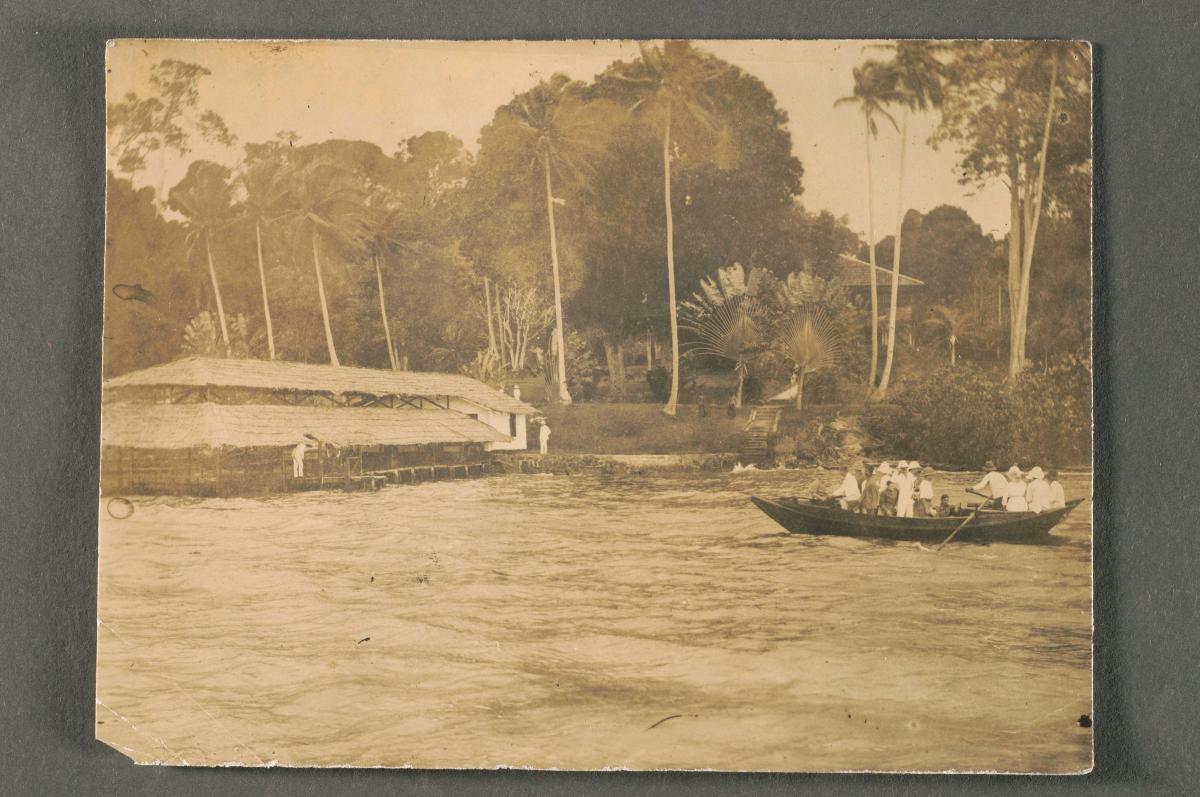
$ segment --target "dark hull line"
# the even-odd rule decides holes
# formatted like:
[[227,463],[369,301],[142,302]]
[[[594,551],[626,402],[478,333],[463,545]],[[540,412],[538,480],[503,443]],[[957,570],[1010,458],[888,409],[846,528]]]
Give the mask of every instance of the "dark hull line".
[[[819,505],[797,498],[768,499],[752,496],[751,500],[757,507],[791,533],[856,537],[884,540],[941,543],[965,520],[966,516],[933,518],[903,518],[865,515]],[[1048,543],[1054,540],[1048,532],[1084,499],[1077,499],[1067,503],[1065,507],[1040,513],[984,510],[978,513],[955,537],[956,542],[983,544],[996,542],[1033,543]]]

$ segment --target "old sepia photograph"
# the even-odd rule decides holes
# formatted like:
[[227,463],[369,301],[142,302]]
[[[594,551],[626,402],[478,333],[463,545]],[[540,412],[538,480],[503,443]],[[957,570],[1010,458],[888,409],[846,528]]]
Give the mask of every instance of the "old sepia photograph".
[[107,43],[105,247],[95,737],[138,763],[156,765],[1085,774],[1093,765],[1092,51],[1086,42],[1056,40],[276,41],[120,39]]

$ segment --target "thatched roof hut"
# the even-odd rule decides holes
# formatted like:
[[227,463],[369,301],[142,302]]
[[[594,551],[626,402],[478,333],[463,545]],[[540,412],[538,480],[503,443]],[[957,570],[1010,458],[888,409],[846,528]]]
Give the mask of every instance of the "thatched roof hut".
[[466,375],[429,372],[397,371],[366,368],[248,359],[189,357],[109,379],[104,384],[105,390],[124,394],[130,388],[232,388],[268,391],[286,391],[331,395],[353,394],[380,397],[391,396],[425,398],[454,397],[494,412],[530,415],[537,411],[532,406]]
[[480,421],[450,410],[359,408],[348,409],[305,406],[257,405],[225,405],[212,403],[172,404],[142,404],[115,402],[104,405],[101,426],[101,445],[129,448],[154,449],[217,448],[224,446],[242,448],[294,446],[305,440],[306,434],[339,446],[400,446],[506,442],[510,438]]

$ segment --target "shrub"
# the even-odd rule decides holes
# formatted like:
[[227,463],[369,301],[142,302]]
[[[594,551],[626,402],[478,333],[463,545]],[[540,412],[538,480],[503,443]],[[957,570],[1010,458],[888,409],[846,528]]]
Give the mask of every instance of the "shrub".
[[889,403],[868,407],[863,426],[876,441],[881,452],[888,456],[911,457],[940,464],[977,468],[985,459],[1029,464],[1074,463],[1089,459],[1091,448],[1091,388],[1090,365],[1083,358],[1070,358],[1042,372],[1024,374],[1012,384],[989,372],[963,366],[932,372],[926,380],[905,385]]
[[1020,432],[1014,442],[1013,457],[1024,462],[1077,463],[1090,460],[1092,432],[1092,374],[1089,358],[1072,355],[1042,370],[1024,372],[1012,390],[1014,409],[1020,420]]
[[[671,373],[669,369],[659,366],[647,370],[645,377],[653,402],[666,402],[670,396],[671,378]],[[695,377],[685,365],[686,360],[681,360],[680,381],[680,399],[684,399],[684,394],[690,392],[695,384]]]

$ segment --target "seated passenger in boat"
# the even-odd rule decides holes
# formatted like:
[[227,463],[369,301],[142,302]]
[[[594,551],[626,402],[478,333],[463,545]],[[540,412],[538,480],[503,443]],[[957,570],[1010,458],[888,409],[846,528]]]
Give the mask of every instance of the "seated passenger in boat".
[[1028,504],[1025,496],[1026,490],[1026,484],[1023,477],[1024,475],[1018,466],[1014,463],[1006,473],[1007,485],[1003,503],[1006,510],[1010,512],[1028,512]]
[[1066,508],[1064,488],[1058,480],[1058,475],[1057,470],[1053,468],[1047,469],[1046,478],[1050,493],[1050,499],[1048,509],[1052,510],[1057,509]]
[[947,517],[954,514],[954,507],[950,505],[949,494],[943,494],[940,499],[940,503],[936,509],[936,516]]
[[931,517],[937,514],[936,510],[933,505],[934,495],[933,484],[929,477],[930,468],[922,468],[918,467],[919,481],[916,491],[915,517]]
[[878,469],[869,464],[865,465],[867,475],[861,487],[862,496],[860,501],[859,512],[873,517],[879,513],[880,501],[882,468],[888,465],[884,462]]
[[1029,511],[1040,513],[1049,509],[1051,501],[1051,494],[1049,485],[1044,478],[1043,470],[1038,466],[1034,466],[1026,476],[1027,485],[1025,494],[1025,498]]
[[886,516],[897,516],[897,506],[900,494],[899,488],[896,482],[889,480],[885,485],[880,495],[880,499],[879,514]]
[[830,498],[838,499],[838,504],[842,510],[857,510],[862,497],[859,484],[852,465],[845,467],[844,477],[840,485]]

